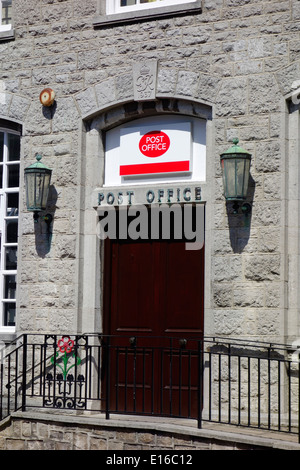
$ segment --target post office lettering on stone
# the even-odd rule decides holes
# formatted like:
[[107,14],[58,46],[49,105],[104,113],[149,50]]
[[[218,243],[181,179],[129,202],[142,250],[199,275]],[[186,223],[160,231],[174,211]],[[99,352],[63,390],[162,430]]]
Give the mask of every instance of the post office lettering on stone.
[[142,194],[134,190],[110,191],[98,192],[98,206],[105,205],[113,206],[114,205],[148,204],[159,203],[176,203],[199,202],[201,201],[201,187],[186,187],[180,188],[158,188],[145,190]]

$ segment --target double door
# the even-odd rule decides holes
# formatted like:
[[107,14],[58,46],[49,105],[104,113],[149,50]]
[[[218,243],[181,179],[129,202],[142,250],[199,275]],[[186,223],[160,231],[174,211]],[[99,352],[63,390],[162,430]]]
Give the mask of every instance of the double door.
[[204,302],[204,248],[197,250],[187,250],[185,240],[107,240],[105,242],[105,292],[104,333],[110,335],[109,378],[110,408],[115,411],[174,415],[197,416],[199,404],[199,350],[203,336]]

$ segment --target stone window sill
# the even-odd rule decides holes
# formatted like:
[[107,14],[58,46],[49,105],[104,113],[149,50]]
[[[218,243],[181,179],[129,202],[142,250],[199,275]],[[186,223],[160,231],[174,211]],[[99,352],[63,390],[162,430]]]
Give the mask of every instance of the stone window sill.
[[6,333],[3,328],[0,333],[0,340],[2,344],[0,345],[3,346],[3,343],[8,344],[12,343],[17,337],[16,333],[11,333],[13,332]]
[[103,15],[96,16],[93,21],[93,27],[99,27],[114,26],[141,21],[172,17],[177,16],[188,14],[198,13],[202,13],[201,0],[197,0],[196,2],[188,3],[184,5],[177,5],[165,7],[160,7],[153,9],[137,11],[133,11],[119,14]]
[[14,40],[15,38],[15,33],[13,29],[9,29],[11,30],[4,31],[0,31],[0,43],[1,41]]

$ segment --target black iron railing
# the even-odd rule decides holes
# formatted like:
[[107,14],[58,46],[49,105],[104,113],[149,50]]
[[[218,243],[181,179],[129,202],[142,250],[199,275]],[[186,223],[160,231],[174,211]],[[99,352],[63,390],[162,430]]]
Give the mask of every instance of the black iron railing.
[[1,350],[0,405],[0,419],[4,418],[14,411],[41,408],[68,410],[92,410],[105,413],[107,419],[114,413],[189,418],[197,420],[199,429],[205,421],[298,434],[300,443],[300,375],[298,349],[282,345],[249,342],[219,338],[207,338],[200,340],[193,338],[167,338],[90,335],[64,336],[52,335],[23,335],[8,347]]

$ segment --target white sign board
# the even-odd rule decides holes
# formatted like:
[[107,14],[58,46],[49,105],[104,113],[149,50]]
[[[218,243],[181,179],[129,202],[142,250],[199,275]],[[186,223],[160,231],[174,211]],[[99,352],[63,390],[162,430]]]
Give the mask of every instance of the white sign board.
[[206,178],[206,121],[202,119],[192,118],[181,116],[169,116],[165,115],[139,119],[110,130],[106,133],[105,146],[105,171],[104,186],[110,187],[125,186],[135,184],[153,184],[189,182],[204,182]]
[[191,122],[182,123],[171,124],[158,126],[154,124],[132,128],[125,128],[121,129],[120,140],[121,155],[120,156],[120,175],[125,176],[158,174],[191,172]]

